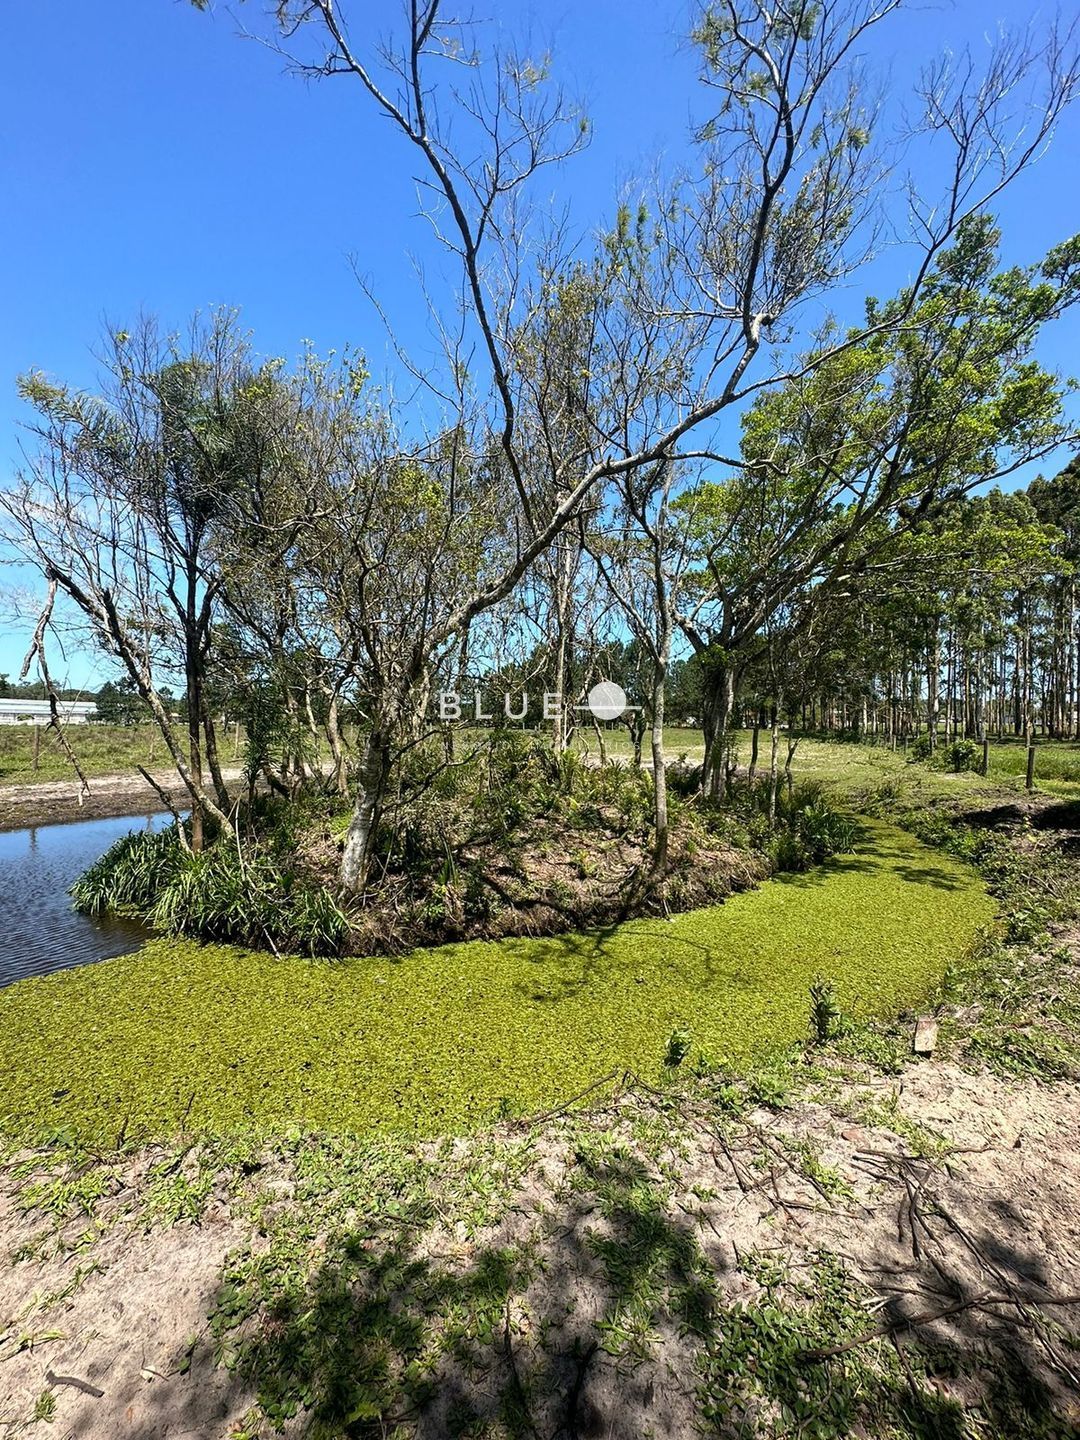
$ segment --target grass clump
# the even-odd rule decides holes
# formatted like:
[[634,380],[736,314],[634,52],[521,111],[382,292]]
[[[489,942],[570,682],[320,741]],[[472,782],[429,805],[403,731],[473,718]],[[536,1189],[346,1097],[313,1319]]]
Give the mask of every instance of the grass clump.
[[73,884],[71,894],[75,908],[85,914],[97,917],[109,911],[141,918],[152,909],[158,897],[184,870],[185,856],[173,828],[155,833],[131,832],[120,839]]
[[310,1126],[336,1132],[393,1131],[427,1135],[464,1129],[504,1114],[535,1114],[615,1072],[657,1076],[673,1031],[688,1030],[693,1053],[736,1066],[763,1059],[805,1039],[809,985],[818,978],[834,983],[837,1004],[855,1018],[892,1013],[923,998],[991,916],[992,907],[973,873],[891,827],[872,822],[863,832],[857,852],[814,872],[776,879],[711,908],[550,939],[473,942],[414,952],[395,960],[347,960],[335,965],[157,939],[136,954],[17,983],[0,993],[0,1112],[11,1132],[27,1136],[62,1126],[112,1142],[120,1116],[133,1136]]
[[221,844],[194,855],[182,849],[174,826],[160,833],[133,833],[122,838],[72,886],[75,908],[95,916],[109,911],[144,918],[157,929],[174,935],[189,935],[211,941],[268,947],[313,956],[338,954],[348,929],[348,920],[327,891],[300,878],[265,853],[247,859]]

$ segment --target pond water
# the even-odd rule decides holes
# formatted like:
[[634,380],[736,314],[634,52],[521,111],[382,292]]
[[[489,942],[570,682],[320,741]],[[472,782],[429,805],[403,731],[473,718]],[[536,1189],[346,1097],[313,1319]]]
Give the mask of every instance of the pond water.
[[149,932],[139,922],[119,919],[93,919],[75,912],[68,890],[73,881],[118,839],[133,830],[154,830],[170,822],[168,814],[111,818],[41,826],[0,833],[0,987],[23,978],[127,953],[140,947]]

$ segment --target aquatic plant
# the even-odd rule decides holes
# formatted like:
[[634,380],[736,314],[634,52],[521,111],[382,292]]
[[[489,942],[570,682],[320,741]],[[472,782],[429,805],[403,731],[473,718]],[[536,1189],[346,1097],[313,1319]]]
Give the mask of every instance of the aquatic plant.
[[386,959],[305,960],[162,938],[134,954],[17,983],[0,992],[0,1122],[22,1136],[60,1125],[111,1143],[122,1125],[129,1136],[298,1126],[353,1133],[374,1129],[432,1135],[549,1107],[613,1072],[658,1075],[673,1029],[689,1029],[690,1053],[738,1067],[805,1041],[809,986],[819,979],[833,982],[836,1004],[854,1018],[889,1014],[921,1002],[992,917],[992,905],[972,871],[888,825],[867,823],[855,854],[807,874],[779,877],[712,908],[551,939],[463,943]]
[[71,894],[75,908],[83,913],[96,916],[109,912],[142,916],[154,905],[159,894],[183,869],[185,857],[173,826],[158,833],[134,832],[122,837],[71,886]]
[[347,918],[326,889],[300,880],[264,855],[243,861],[235,852],[219,847],[185,858],[185,862],[161,890],[147,917],[155,928],[171,933],[242,945],[261,946],[313,956],[338,955],[348,930]]

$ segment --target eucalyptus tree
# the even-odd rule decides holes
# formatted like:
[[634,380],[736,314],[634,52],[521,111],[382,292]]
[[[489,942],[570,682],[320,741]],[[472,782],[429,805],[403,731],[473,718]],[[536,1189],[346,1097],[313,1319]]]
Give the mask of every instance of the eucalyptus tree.
[[912,527],[896,526],[872,557],[840,587],[809,597],[803,613],[785,612],[787,653],[806,674],[793,698],[804,707],[812,692],[825,728],[853,729],[860,737],[881,733],[893,742],[924,726],[931,750],[935,748],[944,717],[946,739],[987,737],[995,700],[997,664],[1011,641],[1011,619],[1018,595],[1029,594],[1057,572],[1059,531],[1041,523],[1025,493],[994,490],[985,495],[961,496]]
[[1079,454],[1057,475],[1049,479],[1039,476],[1027,487],[1027,494],[1040,520],[1060,531],[1059,568],[1049,587],[1049,643],[1047,661],[1049,700],[1047,726],[1050,735],[1065,736],[1080,733],[1080,646],[1077,641],[1078,616],[1076,572],[1080,559],[1080,458]]

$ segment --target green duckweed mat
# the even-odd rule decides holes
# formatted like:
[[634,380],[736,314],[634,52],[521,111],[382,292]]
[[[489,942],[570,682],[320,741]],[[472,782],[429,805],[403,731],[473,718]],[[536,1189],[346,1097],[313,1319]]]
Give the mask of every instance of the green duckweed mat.
[[656,1075],[673,1028],[689,1030],[692,1052],[738,1064],[761,1059],[807,1034],[809,985],[817,976],[833,980],[841,1007],[858,1016],[893,1013],[923,998],[994,913],[976,875],[892,827],[867,820],[859,850],[806,875],[778,878],[713,908],[554,939],[456,944],[390,959],[319,962],[160,938],[130,955],[16,983],[0,993],[0,1123],[15,1138],[63,1128],[85,1140],[167,1136],[183,1129],[217,1132],[245,1128],[279,1132],[292,1126],[354,1132],[380,1128],[425,1136],[463,1129],[501,1114],[528,1114],[555,1105],[614,1069]]

